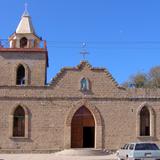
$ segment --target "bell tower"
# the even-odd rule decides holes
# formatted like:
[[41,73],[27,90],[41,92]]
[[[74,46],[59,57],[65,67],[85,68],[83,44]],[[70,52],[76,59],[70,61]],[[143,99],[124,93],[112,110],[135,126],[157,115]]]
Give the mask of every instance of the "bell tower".
[[41,39],[42,38],[39,38],[36,34],[33,26],[32,21],[27,9],[27,4],[25,7],[25,10],[21,18],[19,25],[18,25],[16,30],[14,34],[13,34],[9,37],[10,47],[11,48],[37,48],[39,46]]
[[0,46],[0,78],[1,76],[0,86],[42,86],[46,84],[46,79],[48,63],[48,53],[46,45],[46,41],[42,40],[36,33],[32,23],[31,16],[30,16],[26,6],[25,5],[25,10],[17,27],[15,32],[9,37],[8,44],[7,46]]

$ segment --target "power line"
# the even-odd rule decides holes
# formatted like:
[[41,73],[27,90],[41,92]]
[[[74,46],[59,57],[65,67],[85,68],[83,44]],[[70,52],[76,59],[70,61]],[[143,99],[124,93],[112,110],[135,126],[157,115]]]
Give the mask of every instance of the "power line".
[[[105,44],[103,45],[108,44],[160,44],[160,39],[159,41],[157,40],[149,40],[143,41],[145,40],[141,41],[116,41],[118,40],[112,41],[83,41],[85,40],[81,41],[65,41],[61,40],[63,41],[51,40],[47,40],[47,43],[50,44],[81,44],[85,42],[85,43],[90,44]],[[0,39],[0,41],[8,41],[8,39]]]
[[[160,44],[160,41],[85,41],[86,42],[84,43],[91,44]],[[84,41],[56,41],[52,40],[54,41],[50,40],[47,40],[47,43],[56,44],[82,44]]]
[[[114,50],[160,50],[160,41],[156,40],[137,41],[102,41],[69,41],[63,40],[59,41],[55,40],[47,40],[47,47],[49,48],[66,49],[79,49],[80,51],[82,43],[87,43],[87,49],[97,49]],[[0,43],[1,42],[5,44],[9,43],[8,39],[0,39]]]
[[[112,50],[110,49],[119,50],[152,50],[160,50],[160,41],[88,41],[87,44],[87,48],[90,49],[107,49]],[[48,47],[58,48],[61,49],[68,48],[77,49],[75,48],[79,49],[82,47],[80,47],[82,43],[81,41],[48,41],[47,44]]]

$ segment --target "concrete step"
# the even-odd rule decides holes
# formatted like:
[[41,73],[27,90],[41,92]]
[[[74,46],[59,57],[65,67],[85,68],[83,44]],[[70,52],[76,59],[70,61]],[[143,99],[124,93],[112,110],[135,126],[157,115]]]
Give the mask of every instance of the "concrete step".
[[112,153],[101,150],[97,149],[85,148],[86,149],[82,148],[77,148],[75,149],[65,149],[65,150],[54,153],[54,155],[59,156],[103,156],[111,154]]

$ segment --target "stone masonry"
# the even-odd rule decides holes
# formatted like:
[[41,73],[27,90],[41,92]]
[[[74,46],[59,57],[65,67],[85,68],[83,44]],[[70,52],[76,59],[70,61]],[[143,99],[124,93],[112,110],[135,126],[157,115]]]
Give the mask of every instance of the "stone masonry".
[[[160,134],[159,122],[160,116],[159,112],[160,108],[159,106],[160,90],[158,89],[125,89],[118,86],[109,73],[109,72],[102,68],[92,68],[87,62],[83,61],[76,68],[64,68],[53,80],[50,85],[35,86],[31,85],[25,86],[12,86],[2,85],[0,88],[0,129],[1,127],[0,148],[3,150],[7,149],[12,150],[18,149],[25,150],[61,150],[67,148],[71,148],[71,121],[73,116],[77,109],[84,105],[86,107],[90,110],[94,117],[96,122],[95,137],[95,148],[117,149],[123,144],[131,141],[148,140],[159,142]],[[15,108],[19,105],[26,108],[28,117],[28,136],[19,138],[11,136],[13,119],[11,117]],[[151,126],[151,130],[152,134],[149,136],[140,136],[138,131],[139,127],[139,123],[137,123],[139,116],[139,110],[144,106],[148,107],[152,115]],[[82,77],[86,77],[91,81],[92,87],[90,93],[84,94],[80,89],[80,80]]]
[[[113,150],[117,149],[122,145],[128,142],[135,141],[154,141],[160,144],[160,89],[138,89],[132,88],[128,89],[120,87],[109,72],[104,68],[94,68],[86,61],[82,61],[77,67],[69,67],[63,68],[49,84],[46,83],[46,79],[48,63],[48,54],[46,46],[44,47],[38,47],[41,40],[36,34],[31,24],[31,20],[28,12],[25,12],[22,17],[21,22],[16,31],[9,39],[10,43],[10,47],[6,48],[2,46],[0,48],[0,136],[0,152],[51,152],[71,148],[72,134],[71,135],[72,125],[72,120],[75,114],[82,106],[88,109],[88,110],[94,118],[94,148],[99,149],[106,149]],[[15,126],[15,112],[17,107],[19,106],[23,109],[25,116],[23,117],[18,117],[19,119],[25,117],[23,125],[25,128],[24,136],[14,136],[13,132],[15,128],[18,123]],[[24,72],[22,84],[17,84],[18,67],[21,66]],[[148,112],[148,117],[145,122],[142,123],[142,110],[145,108]],[[145,123],[146,135],[141,135],[141,131]],[[87,90],[83,90],[85,86]]]

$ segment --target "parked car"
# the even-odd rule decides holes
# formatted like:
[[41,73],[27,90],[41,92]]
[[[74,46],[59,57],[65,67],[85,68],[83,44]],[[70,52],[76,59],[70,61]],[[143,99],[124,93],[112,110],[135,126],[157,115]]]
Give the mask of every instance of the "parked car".
[[122,148],[118,150],[116,154],[117,154],[117,159],[120,160],[160,160],[160,150],[156,143],[150,142],[137,142],[133,143],[125,144]]

